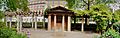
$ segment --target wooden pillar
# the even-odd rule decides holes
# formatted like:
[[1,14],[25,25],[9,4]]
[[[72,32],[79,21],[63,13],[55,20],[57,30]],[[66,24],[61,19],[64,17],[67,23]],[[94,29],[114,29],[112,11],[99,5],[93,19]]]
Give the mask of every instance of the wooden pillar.
[[6,21],[5,19],[6,23],[7,28],[8,26],[8,22],[7,24],[8,20],[7,21],[8,17],[6,15]]
[[89,18],[87,18],[87,25],[89,25]]
[[37,29],[37,16],[35,16],[35,29]]
[[71,18],[72,17],[68,16],[68,31],[71,31]]
[[20,32],[22,29],[22,15],[20,15]]
[[84,29],[84,17],[82,17],[82,23],[81,30],[83,33]]
[[45,15],[43,15],[43,28],[45,28]]
[[32,29],[34,25],[34,19],[32,15]]
[[54,27],[55,33],[57,31],[56,22],[56,15],[54,15]]
[[19,31],[19,15],[17,15],[17,31]]
[[48,18],[48,31],[51,31],[51,15],[49,15]]
[[12,22],[11,24],[12,20],[12,17],[10,17],[10,26],[9,26],[11,29],[12,25],[11,26]]
[[65,16],[62,16],[62,30],[64,33],[64,27],[65,29],[64,25],[65,21]]

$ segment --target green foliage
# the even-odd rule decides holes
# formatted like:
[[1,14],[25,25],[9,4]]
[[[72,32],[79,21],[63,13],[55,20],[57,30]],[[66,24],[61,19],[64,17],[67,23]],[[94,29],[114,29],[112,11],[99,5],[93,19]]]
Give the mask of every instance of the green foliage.
[[6,0],[6,4],[9,9],[9,10],[14,11],[18,10],[16,9],[21,9],[23,11],[28,11],[29,10],[27,6],[28,6],[28,0]]
[[3,12],[1,10],[0,12],[0,19],[1,19],[5,16]]
[[73,5],[75,5],[75,1],[77,0],[66,0],[68,4],[67,3],[68,8],[71,8],[69,9],[73,8]]
[[[15,11],[18,9],[20,9],[25,12],[29,10],[27,6],[28,6],[28,0],[0,0],[0,8],[3,6],[7,6],[8,8],[8,10]],[[4,22],[0,22],[0,38],[27,38],[25,34],[19,34],[17,33],[15,28],[10,28],[6,27]],[[1,10],[0,12],[0,19],[4,18],[5,14],[4,16],[4,12],[3,14]],[[3,3],[4,3],[4,4],[3,5]]]
[[119,32],[120,32],[120,21],[116,22],[115,22],[112,27],[114,29]]
[[[114,0],[66,0],[67,4],[65,5],[67,5],[69,9],[73,9],[76,10],[76,8],[81,8],[88,7],[92,6],[92,3],[94,5],[104,3],[105,4],[116,3],[116,1]],[[89,2],[89,3],[88,4],[88,2]]]
[[81,0],[66,0],[67,4],[66,5],[69,9],[73,9],[76,10],[78,8],[84,8],[82,7],[86,6],[84,2]]
[[107,31],[103,34],[99,37],[101,38],[120,38],[120,36],[118,32],[117,32],[113,29],[108,29],[108,31]]
[[[4,13],[1,11],[0,12],[0,20],[5,17]],[[1,21],[0,22],[0,28],[5,26],[5,23]]]
[[[90,6],[90,10],[81,10],[71,9],[76,13],[77,13],[78,16],[82,16],[87,14],[89,16],[94,19],[94,21],[98,22],[97,23],[97,30],[105,30],[108,25],[108,21],[111,20],[112,20],[112,14],[110,10],[110,8],[105,4],[113,3],[115,1],[113,0],[95,0],[95,2],[94,1],[89,0],[89,3],[90,1],[92,5],[93,4],[93,5]],[[72,7],[76,4],[76,1],[73,1],[67,0],[68,4],[68,9],[70,5],[71,8],[74,8]],[[84,1],[81,3],[84,3],[82,4],[87,3],[87,4],[84,5],[88,5],[88,3],[86,2],[88,1]],[[78,2],[77,3],[78,4],[82,2]],[[94,3],[92,3],[92,2],[94,2]],[[75,5],[77,6],[79,5]],[[73,4],[73,5],[72,6],[72,4]]]
[[83,16],[85,14],[89,14],[91,12],[87,10],[73,10],[73,11],[78,14],[75,16]]
[[[0,22],[0,38],[27,38],[25,34],[19,34],[15,31],[17,31],[16,28],[10,28],[6,27],[5,22]],[[4,18],[5,14],[4,16],[4,12],[3,14],[1,10],[0,12],[0,19]]]
[[117,22],[120,21],[120,9],[118,10],[116,10],[114,14],[113,12],[114,16],[113,14],[113,20],[114,18],[113,22]]
[[44,15],[47,15],[47,11],[51,8],[49,5],[48,7],[44,9]]
[[[105,20],[110,19],[108,20],[112,20],[112,14],[109,9],[109,7],[108,7],[104,4],[99,4],[97,5],[91,6],[91,9],[92,13],[90,13],[93,18],[95,18],[95,21],[100,21],[97,19]],[[96,18],[99,17],[101,18]]]
[[16,29],[10,28],[12,29],[5,27],[7,28],[3,27],[5,28],[0,28],[0,38],[27,38],[25,34],[19,34],[14,30]]
[[[4,13],[1,11],[0,12],[0,20],[5,17]],[[4,22],[0,22],[0,28],[5,26],[5,23]]]
[[[111,11],[110,11],[110,8],[106,5],[111,3],[115,3],[115,0],[94,0],[93,2],[92,0],[81,0],[79,2],[75,0],[73,2],[72,0],[66,0],[68,3],[67,5],[69,9],[73,8],[72,10],[76,13],[77,13],[77,16],[83,16],[83,15],[86,15],[86,14],[95,20],[94,21],[96,21],[97,24],[97,29],[99,31],[101,30],[102,31],[102,30],[106,30],[106,28],[108,26],[108,21],[111,21],[112,20],[112,16],[113,16]],[[87,7],[90,7],[90,10],[77,10],[77,9],[73,9],[76,8],[76,6],[79,6],[77,8],[80,8],[80,6],[87,6]],[[81,5],[80,3],[82,3]],[[117,17],[117,18],[119,18]],[[117,16],[117,15],[116,15]]]
[[95,22],[96,20],[97,26],[97,30],[106,30],[106,28],[108,25],[108,21],[111,20],[112,20],[112,13],[110,11],[109,7],[104,4],[99,4],[91,6],[91,9],[92,13],[90,13],[90,17],[91,15],[94,20]]
[[94,4],[99,4],[103,3],[106,4],[115,3],[117,1],[113,0],[95,0]]
[[5,22],[0,22],[0,28],[6,27]]
[[83,16],[85,14],[89,15],[92,19],[93,17],[94,22],[95,20],[97,24],[97,29],[96,30],[100,31],[101,29],[101,31],[106,29],[106,28],[108,25],[108,21],[111,20],[112,20],[112,13],[110,12],[110,8],[105,4],[101,3],[103,4],[97,4],[90,7],[91,10],[72,10],[77,13],[78,16]]

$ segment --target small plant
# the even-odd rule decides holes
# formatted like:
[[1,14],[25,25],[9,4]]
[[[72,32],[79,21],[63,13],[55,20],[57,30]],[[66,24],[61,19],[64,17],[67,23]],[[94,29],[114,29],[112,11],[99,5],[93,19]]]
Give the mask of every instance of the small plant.
[[19,34],[14,30],[16,29],[10,28],[12,29],[8,28],[3,27],[5,28],[0,28],[0,38],[26,38],[28,37],[24,34]]
[[101,35],[100,38],[120,38],[120,36],[119,32],[117,32],[113,29],[109,29]]
[[113,29],[114,29],[120,33],[120,21],[113,24]]

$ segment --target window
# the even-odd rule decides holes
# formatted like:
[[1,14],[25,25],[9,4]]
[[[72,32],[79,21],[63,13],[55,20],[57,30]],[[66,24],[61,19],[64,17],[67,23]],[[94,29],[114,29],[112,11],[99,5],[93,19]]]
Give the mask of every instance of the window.
[[62,16],[58,16],[57,18],[57,22],[62,22]]

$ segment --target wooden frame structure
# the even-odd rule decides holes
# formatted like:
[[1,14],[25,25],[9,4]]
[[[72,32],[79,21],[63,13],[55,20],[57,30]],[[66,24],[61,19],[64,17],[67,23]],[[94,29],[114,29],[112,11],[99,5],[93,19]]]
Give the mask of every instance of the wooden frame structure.
[[48,21],[48,31],[54,30],[55,32],[58,31],[64,31],[62,32],[67,31],[71,31],[71,18],[74,14],[74,12],[72,12],[72,11],[60,6],[57,7],[53,8],[52,8],[48,10],[47,9]]

